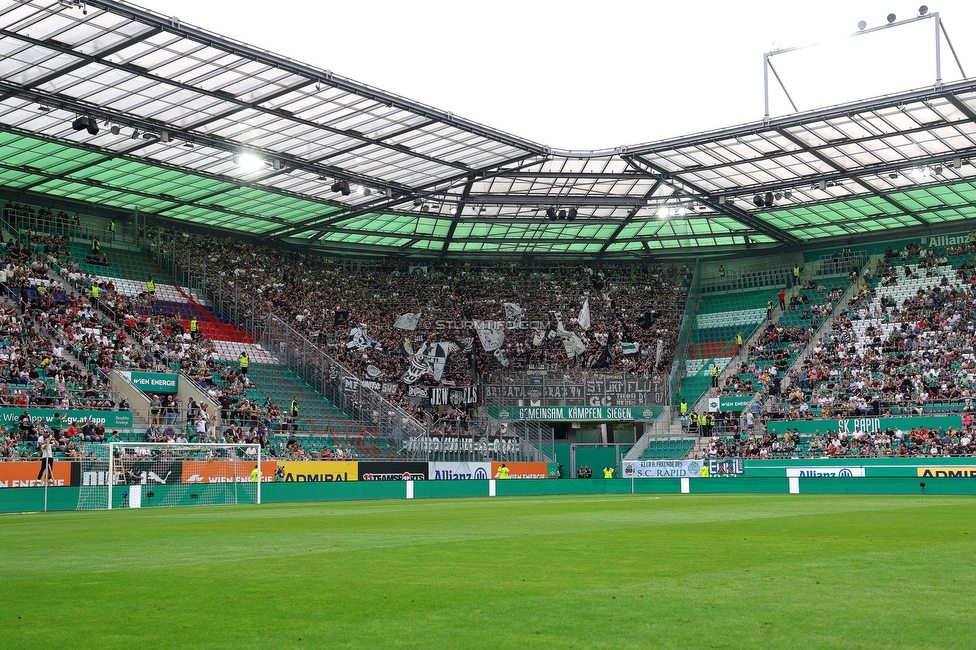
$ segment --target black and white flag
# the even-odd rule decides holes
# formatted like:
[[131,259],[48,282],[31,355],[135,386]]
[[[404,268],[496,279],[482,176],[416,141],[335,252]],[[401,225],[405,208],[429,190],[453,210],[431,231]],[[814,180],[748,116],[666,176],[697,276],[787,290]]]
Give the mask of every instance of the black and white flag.
[[523,314],[522,308],[518,304],[512,303],[504,303],[504,307],[506,316],[506,325],[507,329],[518,329],[521,325]]
[[412,331],[415,330],[421,317],[421,313],[408,313],[401,314],[398,318],[393,326],[399,329]]

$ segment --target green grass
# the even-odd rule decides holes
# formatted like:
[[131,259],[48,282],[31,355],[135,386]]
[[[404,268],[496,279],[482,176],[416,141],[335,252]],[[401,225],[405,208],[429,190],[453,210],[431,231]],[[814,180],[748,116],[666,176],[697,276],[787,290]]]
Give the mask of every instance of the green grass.
[[976,499],[967,497],[775,496],[623,496],[473,499],[186,508],[0,516],[0,633],[3,647],[118,648],[484,648],[644,648],[953,648],[976,647],[976,562]]

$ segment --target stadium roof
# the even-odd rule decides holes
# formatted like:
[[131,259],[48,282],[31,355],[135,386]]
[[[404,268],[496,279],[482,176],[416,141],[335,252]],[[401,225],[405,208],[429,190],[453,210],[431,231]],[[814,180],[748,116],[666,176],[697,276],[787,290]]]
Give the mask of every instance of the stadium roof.
[[[43,195],[143,213],[165,221],[221,229],[280,243],[336,253],[404,254],[684,256],[752,249],[776,249],[884,235],[969,229],[976,218],[976,168],[969,161],[976,151],[976,79],[681,138],[603,151],[557,150],[123,3],[106,0],[0,0],[0,185],[27,196]],[[80,115],[97,120],[97,135],[71,126]],[[349,195],[332,190],[335,182],[349,183]]]

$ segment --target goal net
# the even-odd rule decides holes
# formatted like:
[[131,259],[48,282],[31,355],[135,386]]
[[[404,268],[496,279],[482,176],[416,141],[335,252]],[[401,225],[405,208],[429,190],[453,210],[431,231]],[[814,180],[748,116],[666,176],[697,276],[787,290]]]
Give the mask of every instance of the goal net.
[[[126,442],[105,444],[82,462],[78,509],[135,508],[185,505],[260,504],[262,480],[272,480],[274,468],[262,462],[260,444],[174,444]],[[261,471],[254,472],[261,464]]]

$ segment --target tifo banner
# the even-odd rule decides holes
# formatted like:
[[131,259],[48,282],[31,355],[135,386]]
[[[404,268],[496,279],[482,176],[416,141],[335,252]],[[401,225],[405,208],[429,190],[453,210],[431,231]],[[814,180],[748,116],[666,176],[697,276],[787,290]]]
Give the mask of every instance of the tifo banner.
[[[314,482],[355,481],[359,480],[359,463],[355,461],[284,461],[276,464],[284,469],[284,482]],[[272,473],[276,470],[272,467]]]
[[729,411],[741,411],[748,407],[753,400],[753,396],[749,395],[735,395],[731,396],[723,396],[716,398],[708,398],[708,403],[707,408],[709,412],[714,412],[720,409],[724,412]]
[[179,375],[172,373],[162,373],[130,372],[122,372],[123,375],[128,375],[129,380],[132,385],[147,393],[174,393],[178,392],[178,379]]
[[865,470],[863,467],[792,467],[786,468],[786,476],[803,478],[822,477],[849,478],[854,477],[865,477]]
[[362,461],[358,463],[359,480],[366,481],[411,480],[425,480],[429,478],[429,464],[425,462],[398,462]]
[[923,478],[967,478],[976,479],[976,466],[972,466],[964,467],[917,467],[917,476]]
[[663,411],[661,406],[595,407],[555,406],[541,406],[539,407],[489,407],[488,412],[492,418],[505,421],[613,421],[650,420],[655,418]]
[[495,478],[498,474],[499,468],[504,464],[509,470],[508,479],[546,479],[548,476],[548,467],[547,463],[541,462],[523,462],[501,463],[496,462],[491,464],[491,478]]
[[[83,422],[87,419],[91,419],[94,424],[101,424],[110,430],[128,428],[132,427],[132,413],[127,411],[77,410],[35,409],[27,409],[32,420],[42,420],[49,423],[53,420],[55,413],[59,413],[65,426],[73,422]],[[0,411],[0,423],[7,425],[17,422],[25,409],[3,408]]]
[[[224,461],[182,461],[181,482],[185,484],[242,483],[251,482],[251,472],[256,466],[256,462],[240,462],[236,463]],[[277,463],[273,461],[261,462],[261,482],[272,482],[277,468]]]
[[783,434],[787,429],[791,431],[795,429],[802,434],[813,434],[818,431],[822,434],[843,432],[849,434],[859,431],[868,433],[899,428],[904,431],[916,428],[938,429],[940,427],[947,429],[951,427],[957,429],[961,427],[961,416],[931,416],[927,417],[858,418],[823,420],[778,421],[768,422],[767,430]]
[[[37,487],[42,487],[45,483],[37,478],[41,469],[41,461],[10,461],[8,462],[0,462],[0,488]],[[53,482],[49,485],[62,487],[72,485],[72,462],[55,461],[52,466]]]
[[624,460],[623,465],[623,477],[646,478],[705,477],[709,475],[708,465],[700,460]]
[[430,479],[435,480],[462,480],[466,479],[477,480],[486,480],[491,478],[491,463],[484,462],[484,463],[473,462],[469,463],[431,462],[429,466]]

